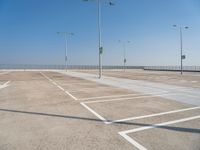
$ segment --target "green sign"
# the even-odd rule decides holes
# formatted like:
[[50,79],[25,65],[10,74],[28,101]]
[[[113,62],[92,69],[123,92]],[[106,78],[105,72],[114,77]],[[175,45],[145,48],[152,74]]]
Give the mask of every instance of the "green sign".
[[103,54],[103,47],[100,47],[99,49],[99,53],[102,54]]
[[186,55],[182,55],[182,59],[186,59]]

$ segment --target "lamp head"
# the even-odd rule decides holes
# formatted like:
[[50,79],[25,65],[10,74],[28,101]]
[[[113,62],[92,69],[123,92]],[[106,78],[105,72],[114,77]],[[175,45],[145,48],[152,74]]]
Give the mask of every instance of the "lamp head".
[[110,1],[108,4],[111,6],[112,6],[116,5],[114,3]]

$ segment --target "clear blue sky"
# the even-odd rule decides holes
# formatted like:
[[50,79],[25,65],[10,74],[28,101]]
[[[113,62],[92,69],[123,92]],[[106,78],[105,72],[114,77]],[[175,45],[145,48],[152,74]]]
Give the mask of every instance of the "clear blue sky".
[[[69,39],[69,64],[86,64],[91,65],[98,64],[98,53],[97,14],[97,6],[95,2],[84,2],[81,0],[0,0],[0,64],[64,64],[64,38],[56,34],[57,31],[63,31],[74,32],[75,36]],[[111,7],[107,5],[102,5],[102,12],[103,44],[104,48],[103,61],[103,65],[121,65],[123,62],[123,55],[122,46],[117,40],[129,40],[132,42],[127,45],[127,65],[175,65],[179,64],[179,56],[180,52],[179,39],[179,33],[178,29],[171,26],[174,24],[191,27],[183,32],[183,42],[184,54],[188,55],[184,63],[186,65],[200,65],[200,0],[115,0],[115,6]]]

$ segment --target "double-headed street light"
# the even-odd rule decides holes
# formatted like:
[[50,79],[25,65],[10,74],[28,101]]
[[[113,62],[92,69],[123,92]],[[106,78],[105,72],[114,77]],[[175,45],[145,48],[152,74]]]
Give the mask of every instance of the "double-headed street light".
[[183,55],[183,47],[182,34],[182,30],[183,28],[186,29],[190,28],[186,26],[185,27],[174,25],[172,26],[174,27],[178,27],[180,30],[180,42],[181,56],[181,76],[183,73],[183,59],[187,58],[185,57],[187,56]]
[[[103,50],[102,41],[101,26],[101,6],[102,0],[82,0],[86,2],[91,1],[97,1],[98,9],[98,26],[99,40],[99,78],[101,78],[102,74],[102,58]],[[114,4],[112,1],[108,1],[107,4],[111,6],[115,5]]]
[[73,34],[75,33],[63,32],[57,32],[57,34],[63,35],[65,38],[65,69],[67,72],[68,66],[68,58],[67,54],[68,50],[68,37],[75,35]]
[[124,55],[123,59],[124,67],[123,66],[124,70],[125,72],[126,66],[126,61],[127,63],[126,54],[126,43],[130,43],[130,41],[123,41],[119,40],[118,42],[122,43],[123,45],[123,57]]

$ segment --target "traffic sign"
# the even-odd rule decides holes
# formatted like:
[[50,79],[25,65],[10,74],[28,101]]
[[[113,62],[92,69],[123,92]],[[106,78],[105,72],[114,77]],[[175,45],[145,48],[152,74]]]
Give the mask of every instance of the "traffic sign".
[[99,49],[99,53],[102,54],[103,54],[103,47],[100,47]]
[[182,55],[181,59],[182,57],[182,59],[186,59],[186,55]]

